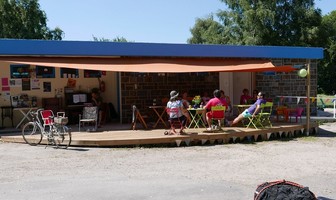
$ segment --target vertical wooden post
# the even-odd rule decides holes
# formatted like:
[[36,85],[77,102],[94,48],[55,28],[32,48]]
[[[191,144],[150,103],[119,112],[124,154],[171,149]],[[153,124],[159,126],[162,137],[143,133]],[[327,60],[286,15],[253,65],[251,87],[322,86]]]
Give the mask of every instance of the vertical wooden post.
[[308,60],[307,71],[306,86],[307,84],[307,99],[306,103],[307,101],[306,110],[306,126],[307,126],[306,130],[306,134],[307,136],[309,135],[310,125],[310,92],[311,94],[310,77],[311,73],[310,70],[311,60]]

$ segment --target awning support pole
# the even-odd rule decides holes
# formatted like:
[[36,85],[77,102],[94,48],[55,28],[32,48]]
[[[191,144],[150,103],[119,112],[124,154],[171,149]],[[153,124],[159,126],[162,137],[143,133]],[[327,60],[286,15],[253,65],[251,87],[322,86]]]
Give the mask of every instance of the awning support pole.
[[311,91],[310,80],[310,74],[311,76],[310,70],[311,60],[308,60],[307,71],[307,77],[306,81],[307,89],[307,99],[306,104],[307,102],[306,109],[306,135],[309,136],[310,128],[310,95]]

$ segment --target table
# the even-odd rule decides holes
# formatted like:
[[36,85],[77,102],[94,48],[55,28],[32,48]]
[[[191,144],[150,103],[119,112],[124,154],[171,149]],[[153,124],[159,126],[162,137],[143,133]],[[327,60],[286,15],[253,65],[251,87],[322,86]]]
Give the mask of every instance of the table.
[[234,105],[234,107],[236,107],[239,113],[237,114],[240,114],[245,110],[251,106],[251,104],[245,104],[241,105]]
[[202,119],[203,114],[205,114],[205,109],[203,108],[190,108],[188,109],[187,109],[190,115],[191,119],[191,121],[188,127],[189,128],[191,128],[193,125],[193,128],[200,128],[200,126],[203,126],[205,129],[206,127]]
[[[153,126],[153,128],[156,128],[159,123],[162,123],[167,129],[168,127],[166,123],[163,118],[163,117],[166,112],[166,106],[149,106],[150,109],[154,109],[153,110],[157,117],[156,123]],[[160,113],[159,111],[162,109],[162,110]]]
[[19,111],[23,116],[21,120],[16,127],[16,129],[18,129],[22,123],[26,120],[30,121],[31,120],[30,117],[30,112],[35,111],[39,108],[37,107],[24,107],[20,108],[14,108],[13,111]]

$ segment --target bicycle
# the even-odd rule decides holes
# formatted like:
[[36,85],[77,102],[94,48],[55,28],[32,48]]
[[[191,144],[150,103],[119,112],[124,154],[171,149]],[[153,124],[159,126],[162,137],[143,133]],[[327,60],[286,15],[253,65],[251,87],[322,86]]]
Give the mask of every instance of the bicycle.
[[[31,112],[32,121],[27,123],[23,126],[22,131],[23,138],[27,144],[34,146],[39,145],[42,141],[43,137],[47,137],[47,143],[46,148],[50,143],[58,148],[67,148],[71,143],[71,129],[66,126],[68,120],[65,116],[65,112],[58,112],[56,117],[54,117],[53,112],[50,110],[39,109],[35,112]],[[40,112],[43,122],[43,124],[38,115]]]

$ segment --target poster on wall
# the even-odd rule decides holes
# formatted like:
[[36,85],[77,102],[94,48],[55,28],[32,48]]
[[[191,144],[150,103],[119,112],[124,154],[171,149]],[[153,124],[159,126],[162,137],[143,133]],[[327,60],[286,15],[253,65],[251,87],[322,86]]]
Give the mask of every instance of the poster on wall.
[[32,90],[36,90],[40,89],[40,80],[38,79],[32,79],[31,82],[31,88]]
[[51,82],[43,82],[43,91],[46,92],[51,92]]
[[1,83],[2,81],[2,91],[9,91],[10,89],[8,80],[10,79],[7,78],[2,78]]
[[10,79],[9,83],[10,81],[10,87],[22,87],[22,79]]
[[25,79],[22,79],[22,91],[26,91],[31,90],[31,82],[29,78]]
[[8,92],[2,92],[1,94],[0,92],[0,97],[6,101],[9,101],[10,99],[10,93]]

